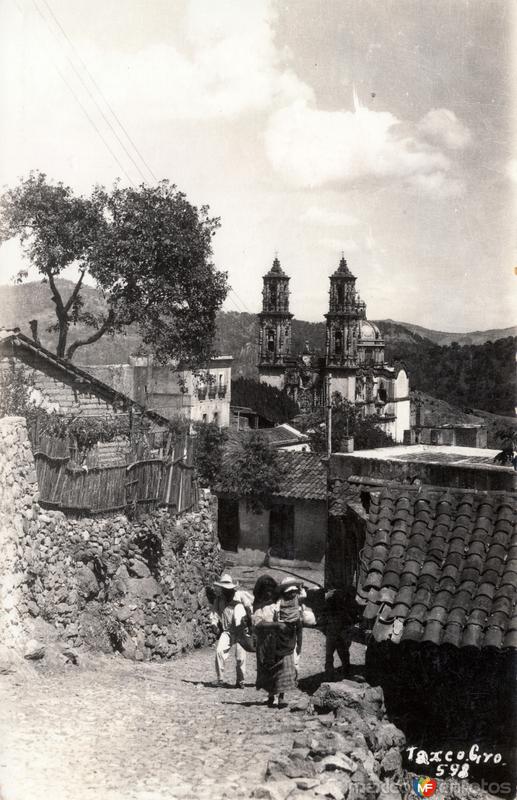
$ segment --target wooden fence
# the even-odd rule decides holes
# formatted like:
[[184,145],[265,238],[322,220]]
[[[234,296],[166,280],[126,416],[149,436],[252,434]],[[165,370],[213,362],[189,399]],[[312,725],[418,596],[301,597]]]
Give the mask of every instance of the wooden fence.
[[109,466],[89,466],[87,462],[79,467],[71,458],[72,449],[68,440],[41,436],[33,444],[41,503],[47,507],[75,513],[88,514],[110,513],[130,509],[136,513],[140,510],[150,511],[165,505],[174,515],[198,509],[199,492],[194,473],[194,438],[187,435],[169,440],[166,453],[159,456],[142,453],[141,446],[128,453],[128,463]]

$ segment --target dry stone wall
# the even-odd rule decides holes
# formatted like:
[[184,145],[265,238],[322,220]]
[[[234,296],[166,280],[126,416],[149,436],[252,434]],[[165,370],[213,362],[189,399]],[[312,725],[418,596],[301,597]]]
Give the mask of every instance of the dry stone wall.
[[3,642],[20,650],[43,630],[51,628],[67,646],[75,649],[83,646],[108,652],[117,650],[136,660],[160,660],[211,641],[204,588],[222,570],[216,527],[216,500],[207,492],[200,498],[200,511],[175,518],[163,510],[132,521],[123,515],[106,518],[71,518],[58,511],[46,510],[40,506],[33,458],[24,419],[5,418],[0,421],[0,538],[2,549],[0,572],[0,635]]

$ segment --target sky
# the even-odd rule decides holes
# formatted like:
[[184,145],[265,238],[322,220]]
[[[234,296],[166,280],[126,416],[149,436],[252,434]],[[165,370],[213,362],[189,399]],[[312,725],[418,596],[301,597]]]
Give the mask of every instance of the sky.
[[[517,323],[516,130],[517,6],[509,0],[175,0],[0,0],[0,188],[12,186],[34,169],[87,194],[95,184],[155,182],[168,177],[197,205],[207,204],[222,223],[214,241],[215,263],[228,273],[232,290],[224,306],[228,310],[259,311],[263,276],[277,253],[291,280],[291,310],[297,318],[318,322],[328,308],[328,277],[344,252],[371,319],[389,318],[457,332],[509,326]],[[0,283],[9,283],[23,264],[18,243],[12,240],[0,246]]]

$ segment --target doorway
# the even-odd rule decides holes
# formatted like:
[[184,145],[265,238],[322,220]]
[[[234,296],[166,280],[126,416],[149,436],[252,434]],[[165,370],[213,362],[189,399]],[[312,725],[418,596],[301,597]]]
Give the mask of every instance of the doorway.
[[234,552],[238,552],[240,527],[239,526],[239,501],[226,498],[219,498],[218,505],[218,536],[222,549]]
[[273,505],[270,511],[269,526],[270,548],[271,555],[278,558],[290,559],[294,559],[294,505],[284,505]]

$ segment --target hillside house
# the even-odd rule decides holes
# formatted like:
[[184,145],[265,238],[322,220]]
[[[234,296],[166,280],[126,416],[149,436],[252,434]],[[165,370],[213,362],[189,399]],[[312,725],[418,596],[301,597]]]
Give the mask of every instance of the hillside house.
[[457,408],[444,401],[430,396],[421,392],[412,392],[411,397],[411,429],[404,432],[404,444],[418,444],[449,445],[467,447],[486,448],[488,440],[487,426],[483,418]]
[[245,499],[235,499],[219,495],[218,525],[219,540],[223,549],[237,554],[238,563],[261,564],[268,553],[273,557],[290,561],[320,562],[324,555],[327,529],[327,481],[326,468],[317,455],[312,453],[281,450],[276,454],[283,474],[279,490],[274,496],[271,507],[258,514],[249,508]]
[[[74,363],[58,357],[16,329],[0,329],[0,369],[6,369],[11,365],[22,367],[26,381],[30,388],[30,397],[34,405],[50,412],[69,417],[108,418],[125,417],[129,422],[144,419],[149,443],[160,442],[169,432],[169,421],[161,415],[145,409],[123,392],[116,390]],[[128,443],[121,438],[114,441],[97,444],[93,456],[100,464],[124,462]]]
[[215,423],[220,427],[230,427],[231,384],[232,356],[216,356],[211,359],[207,369],[196,373],[191,370],[179,370],[173,365],[162,365],[154,363],[151,356],[131,356],[129,364],[96,365],[88,367],[91,373],[118,391],[122,392],[141,405],[168,419],[173,419],[179,416],[191,422]]

